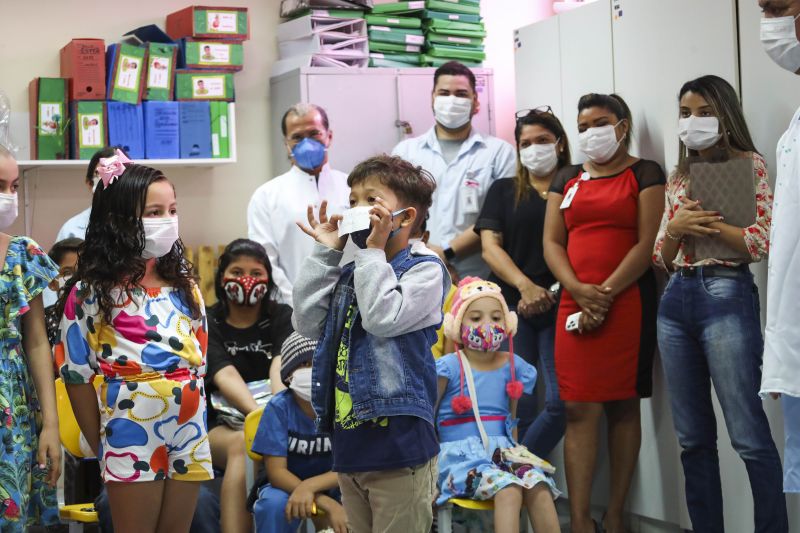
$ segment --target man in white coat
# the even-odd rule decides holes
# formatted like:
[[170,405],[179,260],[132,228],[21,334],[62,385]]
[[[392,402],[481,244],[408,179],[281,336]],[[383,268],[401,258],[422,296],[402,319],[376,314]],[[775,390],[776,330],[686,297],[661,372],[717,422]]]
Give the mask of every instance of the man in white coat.
[[339,214],[349,207],[349,190],[346,173],[331,169],[328,163],[328,153],[333,137],[327,114],[324,109],[313,104],[299,103],[287,109],[282,120],[282,130],[288,155],[292,163],[290,170],[260,186],[253,195],[248,206],[248,237],[265,246],[272,268],[272,277],[280,292],[280,301],[290,304],[293,284],[303,259],[311,254],[314,243],[297,227],[296,222],[307,220],[307,208],[311,204],[317,212],[323,200],[328,200],[327,214]]
[[[784,492],[800,492],[800,328],[797,321],[800,314],[800,203],[800,108],[777,146],[777,175],[775,187],[768,273],[767,316],[761,394],[782,395],[786,439],[784,458]],[[780,67],[800,75],[800,0],[758,0],[765,15],[761,22],[761,39],[766,52]]]

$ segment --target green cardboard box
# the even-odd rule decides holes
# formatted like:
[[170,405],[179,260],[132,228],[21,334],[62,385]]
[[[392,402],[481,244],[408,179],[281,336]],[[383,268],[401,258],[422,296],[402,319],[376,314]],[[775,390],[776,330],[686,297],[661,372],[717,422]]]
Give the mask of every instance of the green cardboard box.
[[224,7],[190,6],[168,15],[166,22],[166,32],[171,38],[176,40],[185,37],[192,37],[204,39],[218,39],[247,40],[249,36],[249,22],[248,11],[246,7]]
[[180,46],[181,50],[181,68],[198,69],[209,68],[236,71],[243,70],[243,45],[237,42],[227,41],[198,40],[186,38],[181,40]]
[[145,80],[144,100],[153,100],[168,101],[173,99],[173,85],[176,66],[178,48],[176,44],[158,43],[148,43],[148,56]]
[[147,51],[146,47],[121,43],[109,45],[107,53],[108,78],[107,99],[133,104],[141,103]]
[[411,45],[400,43],[389,43],[373,41],[369,41],[369,48],[370,52],[391,53],[420,53],[422,49],[422,45]]
[[453,13],[436,11],[426,9],[423,13],[423,19],[434,19],[465,22],[474,23],[480,23],[481,19],[480,15],[472,14]]
[[413,17],[386,15],[388,16],[380,15],[374,15],[370,14],[366,16],[366,21],[368,25],[372,25],[407,28],[419,28],[423,25],[421,19]]
[[424,35],[422,30],[413,29],[393,28],[378,26],[371,26],[368,30],[368,37],[370,42],[377,42],[396,43],[414,45],[422,45],[424,42]]
[[68,81],[64,78],[34,78],[29,85],[29,96],[31,147],[31,159],[38,160],[69,159],[69,145],[67,140],[69,120],[68,104]]
[[235,101],[233,73],[229,71],[217,70],[202,70],[178,69],[175,76],[176,100],[210,100]]
[[425,0],[418,0],[416,1],[403,1],[379,4],[373,6],[371,11],[372,15],[387,14],[414,13],[423,10],[425,7]]
[[434,11],[456,13],[465,14],[480,15],[480,6],[479,2],[472,2],[465,0],[426,0],[425,5],[426,9]]
[[99,150],[108,145],[107,114],[105,101],[98,101],[78,100],[71,103],[71,114],[73,118],[71,122],[72,138],[72,159],[90,159]]

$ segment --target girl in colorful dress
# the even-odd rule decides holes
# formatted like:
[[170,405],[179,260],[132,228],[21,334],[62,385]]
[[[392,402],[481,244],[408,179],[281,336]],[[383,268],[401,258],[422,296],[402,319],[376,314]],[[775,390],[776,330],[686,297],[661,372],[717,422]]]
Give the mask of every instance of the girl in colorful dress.
[[[515,420],[518,401],[523,392],[530,393],[533,389],[537,375],[535,368],[513,353],[513,336],[517,326],[517,315],[509,310],[499,285],[470,276],[461,281],[450,312],[445,315],[444,324],[445,335],[456,343],[456,351],[437,360],[439,399],[437,411],[437,427],[440,439],[439,470],[439,495],[435,504],[444,505],[452,498],[465,498],[477,500],[494,500],[494,530],[499,533],[519,531],[519,512],[524,504],[537,532],[560,532],[554,501],[559,494],[551,477],[554,468],[517,443]],[[498,351],[507,337],[510,345],[510,352]]]
[[[55,486],[60,472],[61,450],[52,373],[52,361],[46,332],[41,292],[58,273],[58,268],[35,242],[25,236],[13,237],[0,232],[0,253],[5,258],[0,278],[0,438],[3,444],[0,448],[0,529],[4,532],[24,532],[32,525],[51,525],[59,522]],[[17,217],[17,193],[19,175],[17,163],[6,149],[0,145],[0,228],[8,228]]]
[[[101,463],[102,477],[106,483],[115,532],[188,531],[201,482],[213,478],[205,421],[205,396],[203,382],[207,336],[202,297],[191,276],[191,266],[185,258],[178,234],[177,210],[174,187],[159,170],[131,163],[120,151],[114,157],[102,159],[98,168],[102,181],[94,195],[90,221],[75,275],[71,278],[62,297],[61,343],[56,346],[56,357],[64,357],[61,371],[79,426]],[[92,380],[95,375],[104,376],[100,391],[100,410]]]

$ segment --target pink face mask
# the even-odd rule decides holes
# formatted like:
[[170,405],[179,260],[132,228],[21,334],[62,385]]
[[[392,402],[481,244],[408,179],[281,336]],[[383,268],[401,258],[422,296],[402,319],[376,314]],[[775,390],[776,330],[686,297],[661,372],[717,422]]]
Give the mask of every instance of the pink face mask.
[[491,323],[477,326],[462,325],[461,330],[461,338],[463,345],[467,348],[478,351],[498,351],[507,336],[505,329],[497,323]]
[[268,278],[257,278],[250,276],[240,276],[242,277],[228,278],[223,279],[223,285],[227,298],[233,303],[241,305],[255,306],[266,296],[268,289]]

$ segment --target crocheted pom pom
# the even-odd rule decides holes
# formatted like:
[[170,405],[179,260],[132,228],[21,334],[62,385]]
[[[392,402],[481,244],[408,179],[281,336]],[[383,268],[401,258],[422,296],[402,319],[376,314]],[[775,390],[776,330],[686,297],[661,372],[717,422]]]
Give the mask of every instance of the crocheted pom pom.
[[463,395],[455,396],[451,401],[451,406],[453,410],[456,414],[463,414],[470,410],[472,407],[471,399],[467,396]]
[[523,384],[518,380],[508,381],[506,385],[506,390],[509,397],[513,399],[518,399],[522,396],[523,390]]

